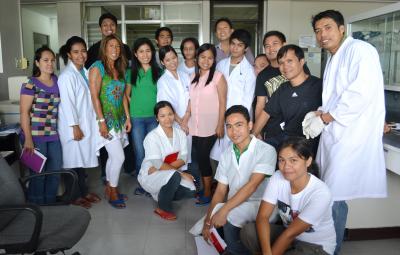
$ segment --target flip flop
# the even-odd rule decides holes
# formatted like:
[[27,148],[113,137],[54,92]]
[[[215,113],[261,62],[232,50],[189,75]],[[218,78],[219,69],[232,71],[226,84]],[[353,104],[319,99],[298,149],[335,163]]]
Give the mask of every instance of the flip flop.
[[93,193],[89,193],[83,198],[85,199],[91,203],[98,203],[102,200],[101,199],[97,194]]
[[158,215],[162,218],[166,220],[173,221],[175,221],[177,218],[175,214],[170,212],[165,211],[159,208],[156,208],[154,211],[154,213]]

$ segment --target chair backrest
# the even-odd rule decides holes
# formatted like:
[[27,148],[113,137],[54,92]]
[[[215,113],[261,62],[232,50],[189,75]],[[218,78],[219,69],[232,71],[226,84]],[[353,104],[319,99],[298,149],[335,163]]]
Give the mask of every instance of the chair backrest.
[[[5,159],[0,156],[0,205],[17,205],[24,204],[25,200],[24,193],[16,175],[8,164]],[[6,214],[2,213],[0,217],[0,231],[5,226],[15,217],[16,213],[8,213]]]

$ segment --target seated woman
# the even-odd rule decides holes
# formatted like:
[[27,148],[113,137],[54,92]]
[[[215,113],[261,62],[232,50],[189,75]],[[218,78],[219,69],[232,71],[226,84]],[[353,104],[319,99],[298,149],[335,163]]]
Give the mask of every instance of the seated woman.
[[176,216],[172,211],[172,201],[187,198],[194,197],[195,187],[193,181],[193,176],[180,170],[185,164],[187,156],[187,145],[186,134],[180,129],[174,126],[175,111],[170,103],[166,101],[160,101],[155,106],[154,113],[159,124],[157,128],[151,131],[146,137],[144,141],[145,157],[142,163],[138,178],[139,182],[144,189],[151,194],[154,199],[158,202],[158,206],[154,212],[164,219],[169,220],[175,220]]
[[[257,217],[256,224],[248,224],[242,229],[241,236],[242,241],[253,253],[262,252],[262,254],[302,254],[306,255],[319,254],[333,254],[336,246],[336,236],[332,216],[332,200],[330,192],[326,184],[311,173],[318,175],[318,168],[313,161],[311,147],[305,138],[295,137],[287,140],[281,146],[278,159],[280,169],[272,176],[264,194]],[[283,225],[270,224],[268,220],[277,205]]]

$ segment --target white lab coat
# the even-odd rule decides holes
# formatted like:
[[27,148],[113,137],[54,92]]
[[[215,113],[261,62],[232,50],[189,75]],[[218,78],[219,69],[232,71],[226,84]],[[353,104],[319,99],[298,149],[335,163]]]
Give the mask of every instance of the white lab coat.
[[[58,83],[61,101],[59,106],[58,125],[58,130],[62,147],[63,161],[63,168],[76,168],[78,167],[89,168],[98,166],[98,160],[96,154],[96,142],[98,130],[95,113],[93,108],[88,84],[72,62],[70,61],[58,78]],[[79,125],[84,135],[83,139],[79,141],[73,140],[73,125]],[[84,69],[85,75],[89,72]]]
[[[170,102],[174,109],[177,115],[181,118],[184,116],[187,109],[189,98],[189,93],[190,83],[189,76],[185,73],[178,70],[178,81],[169,70],[165,70],[164,74],[160,77],[157,83],[157,102],[162,101],[166,101]],[[187,139],[188,143],[187,145],[188,151],[188,163],[192,162],[191,161],[191,157],[192,137],[187,135]],[[182,168],[187,170],[187,164]],[[175,121],[175,126],[179,128],[179,126]]]
[[[217,70],[221,72],[224,76],[227,82],[227,100],[226,109],[228,109],[234,105],[241,105],[245,106],[248,110],[252,119],[252,105],[254,98],[255,89],[256,81],[256,77],[254,72],[254,68],[245,57],[242,60],[232,71],[230,75],[229,73],[231,57],[220,60],[217,66]],[[215,160],[219,161],[220,156],[231,143],[230,139],[228,137],[225,132],[224,138],[217,140],[210,154],[210,157]]]
[[375,48],[368,43],[348,37],[342,44],[338,50],[328,61],[324,74],[323,84],[322,105],[319,109],[325,112],[329,112],[335,120],[327,125],[322,132],[316,159],[320,166],[322,179],[330,188],[334,201],[348,200],[358,198],[386,197],[386,175],[382,139],[385,114],[383,76],[378,54]]
[[[145,157],[142,163],[140,172],[138,177],[138,181],[145,190],[151,194],[154,200],[158,201],[158,194],[160,190],[170,179],[176,170],[173,169],[157,171],[149,175],[148,170],[152,165],[152,160],[159,160],[164,161],[165,157],[173,153],[179,152],[178,158],[181,158],[181,155],[187,155],[187,145],[186,136],[184,132],[178,128],[173,127],[173,141],[172,146],[160,124],[156,129],[152,130],[146,137],[144,141]],[[194,183],[183,179],[181,181],[181,185],[195,191]],[[185,157],[184,161],[186,161]]]
[[165,70],[164,74],[160,77],[157,83],[157,102],[162,101],[167,101],[171,103],[175,111],[181,119],[184,115],[188,106],[189,96],[189,89],[190,85],[189,76],[185,73],[178,70],[178,81],[169,70]]

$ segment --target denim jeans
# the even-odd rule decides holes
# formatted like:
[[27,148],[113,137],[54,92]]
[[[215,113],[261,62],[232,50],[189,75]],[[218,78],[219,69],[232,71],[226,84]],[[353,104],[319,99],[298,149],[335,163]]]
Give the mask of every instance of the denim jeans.
[[[58,189],[60,179],[60,175],[50,175],[46,176],[42,176],[34,178],[29,182],[28,193],[28,201],[38,204],[42,204],[53,203],[56,201],[56,197]],[[43,168],[42,173],[60,171],[62,166],[62,156],[61,145],[60,141],[52,141],[48,142],[35,142],[34,145],[37,150],[48,158]],[[36,173],[30,170],[30,175],[35,175]]]
[[144,151],[143,142],[147,134],[152,130],[158,126],[157,122],[155,118],[156,117],[142,117],[138,118],[131,118],[132,129],[131,134],[133,142],[136,159],[135,164],[136,175],[138,175],[141,167],[142,162],[144,158]]
[[249,249],[243,244],[241,240],[240,235],[241,228],[235,226],[227,222],[223,227],[224,238],[227,245],[227,246],[226,250],[230,253],[228,254],[239,255],[250,255],[251,253]]
[[348,206],[346,202],[344,201],[334,201],[332,208],[332,216],[333,218],[336,235],[336,247],[334,253],[334,255],[339,254],[344,237],[348,211]]

